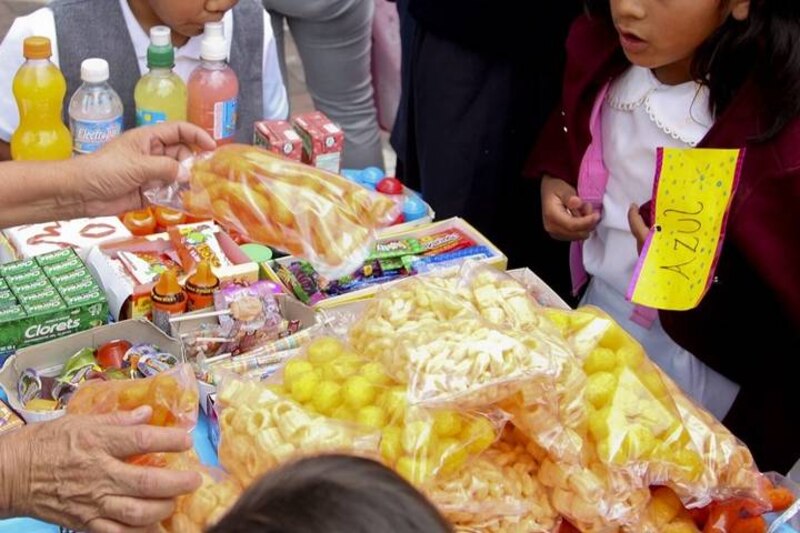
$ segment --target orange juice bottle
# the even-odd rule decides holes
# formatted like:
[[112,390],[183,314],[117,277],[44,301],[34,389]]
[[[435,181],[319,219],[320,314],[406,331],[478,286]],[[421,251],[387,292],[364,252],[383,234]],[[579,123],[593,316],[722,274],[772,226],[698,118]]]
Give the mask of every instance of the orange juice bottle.
[[50,40],[44,37],[29,37],[24,40],[23,51],[26,61],[16,74],[12,85],[20,116],[20,123],[11,138],[11,154],[13,160],[55,160],[68,159],[72,154],[72,139],[69,131],[62,119],[62,110],[66,89],[66,81],[60,70],[49,60],[52,54]]
[[169,321],[171,317],[185,312],[187,308],[188,296],[178,282],[176,274],[174,270],[166,270],[161,275],[151,292],[151,298],[153,305],[153,323],[168,335],[171,335],[171,327]]
[[213,272],[210,264],[208,260],[202,260],[199,264],[196,271],[186,282],[186,290],[188,297],[188,306],[190,311],[202,309],[210,307],[214,305],[214,293],[220,288],[220,280]]

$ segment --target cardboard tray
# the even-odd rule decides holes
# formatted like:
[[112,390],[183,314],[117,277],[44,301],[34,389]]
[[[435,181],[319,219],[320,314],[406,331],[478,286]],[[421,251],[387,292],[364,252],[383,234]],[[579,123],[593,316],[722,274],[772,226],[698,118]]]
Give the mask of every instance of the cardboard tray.
[[[318,316],[315,310],[287,294],[280,294],[276,297],[282,316],[288,320],[300,320],[300,331],[305,330],[319,323]],[[176,339],[180,339],[183,334],[194,332],[204,325],[211,324],[218,324],[217,317],[211,316],[203,310],[182,315],[180,321],[172,323],[172,336]],[[198,380],[200,395],[200,406],[207,415],[208,397],[216,391],[216,387],[203,381]]]
[[42,422],[59,418],[65,414],[66,409],[50,412],[35,412],[27,410],[21,405],[17,391],[17,384],[20,376],[28,368],[35,369],[44,375],[52,377],[58,375],[68,358],[83,348],[90,347],[96,348],[110,341],[121,339],[127,340],[132,343],[149,343],[158,345],[161,349],[176,356],[181,360],[185,360],[181,343],[165,334],[150,322],[143,320],[129,320],[100,327],[20,350],[14,355],[9,357],[0,371],[0,385],[7,395],[9,404],[28,423]]

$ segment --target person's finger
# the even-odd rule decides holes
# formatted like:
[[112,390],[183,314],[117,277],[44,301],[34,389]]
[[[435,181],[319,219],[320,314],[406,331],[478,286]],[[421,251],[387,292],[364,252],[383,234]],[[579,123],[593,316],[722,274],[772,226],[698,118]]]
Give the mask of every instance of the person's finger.
[[106,425],[113,426],[135,426],[147,423],[152,415],[152,407],[145,405],[129,411],[119,411],[112,413],[92,416],[92,424],[95,426],[102,426]]
[[111,455],[122,459],[126,459],[132,456],[153,453],[165,452],[169,453],[185,451],[192,446],[192,438],[184,429],[159,427],[144,425],[139,425],[134,427],[116,428],[108,428],[104,435],[106,448]]
[[587,216],[572,216],[568,215],[560,218],[560,222],[564,230],[574,234],[590,232],[596,227],[598,220],[598,215],[595,213]]
[[584,201],[578,196],[573,195],[568,197],[564,203],[566,207],[566,209],[573,213],[578,213],[584,205]]
[[179,144],[196,146],[203,150],[212,150],[217,146],[212,137],[203,129],[195,125],[185,122],[167,122],[149,127],[142,132],[147,134],[151,140],[156,140],[166,147]]
[[170,183],[175,181],[180,175],[180,164],[176,159],[166,156],[143,156],[140,166],[141,172],[136,173],[141,181],[140,186],[150,182]]
[[650,228],[646,224],[639,211],[639,207],[633,203],[628,210],[628,217],[629,225],[632,233],[637,241],[637,245],[640,251],[650,232]]
[[127,526],[109,519],[102,518],[98,518],[90,521],[87,525],[87,529],[89,533],[153,533],[158,531],[158,526],[144,527],[133,527]]
[[172,498],[192,492],[201,485],[202,479],[199,473],[192,471],[178,471],[165,468],[160,468],[128,465],[124,463],[119,463],[118,467],[113,470],[114,478],[119,489],[129,496],[136,497],[160,499],[165,498]]
[[127,526],[138,527],[145,527],[160,522],[173,514],[175,507],[175,499],[144,499],[121,496],[108,496],[103,499],[101,506],[102,515],[106,518]]

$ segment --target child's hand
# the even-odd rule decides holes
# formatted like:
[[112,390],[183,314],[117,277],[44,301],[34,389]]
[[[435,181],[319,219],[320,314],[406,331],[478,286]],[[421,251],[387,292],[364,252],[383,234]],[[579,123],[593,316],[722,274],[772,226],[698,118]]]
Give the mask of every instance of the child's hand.
[[594,211],[591,205],[578,197],[576,189],[563,180],[544,176],[541,183],[543,220],[545,229],[554,239],[571,241],[586,240],[597,225],[600,219],[600,215]]
[[638,252],[641,253],[644,244],[650,232],[650,228],[648,227],[640,213],[639,206],[632,204],[629,208],[628,215],[629,225],[632,233],[636,239]]

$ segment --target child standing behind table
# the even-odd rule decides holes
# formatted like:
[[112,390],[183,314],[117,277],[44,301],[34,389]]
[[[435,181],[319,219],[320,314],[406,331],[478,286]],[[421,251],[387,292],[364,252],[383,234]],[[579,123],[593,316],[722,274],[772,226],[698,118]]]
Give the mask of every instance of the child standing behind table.
[[[650,356],[690,395],[708,408],[749,446],[762,470],[788,471],[800,455],[797,427],[800,399],[797,393],[797,354],[800,341],[800,234],[795,212],[800,202],[800,3],[794,0],[592,0],[588,6],[591,14],[576,21],[567,43],[568,59],[560,113],[553,116],[531,159],[528,174],[540,178],[545,228],[555,238],[573,241],[572,272],[576,290],[589,281],[583,302],[604,308],[645,346]],[[624,298],[648,229],[641,214],[648,214],[652,195],[657,151],[659,147],[745,149],[739,184],[732,203],[714,280],[699,306],[687,312],[660,312],[636,307]]]
[[141,75],[147,72],[146,60],[150,27],[163,24],[171,28],[173,43],[176,47],[175,71],[185,82],[199,63],[204,23],[222,20],[230,48],[229,57],[231,66],[237,73],[240,84],[238,127],[236,137],[238,142],[251,142],[253,122],[263,119],[285,119],[288,114],[288,100],[279,65],[269,16],[257,0],[56,0],[31,14],[17,18],[0,46],[0,160],[10,159],[9,141],[20,120],[12,91],[12,81],[17,70],[23,64],[22,45],[25,38],[35,35],[49,37],[53,46],[53,60],[61,69],[67,81],[66,110],[71,97],[81,84],[80,65],[85,58],[98,57],[108,60],[110,67],[110,83],[124,101],[124,129],[135,128],[134,88]]

